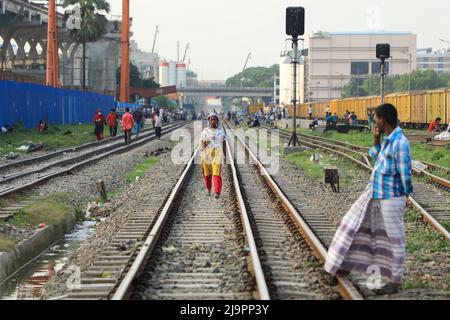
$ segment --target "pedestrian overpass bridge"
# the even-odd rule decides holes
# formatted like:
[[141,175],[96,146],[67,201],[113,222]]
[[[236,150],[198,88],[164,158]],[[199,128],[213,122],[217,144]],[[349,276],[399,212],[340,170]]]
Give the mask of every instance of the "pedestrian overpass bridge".
[[203,87],[187,87],[185,88],[179,88],[178,92],[182,93],[184,97],[254,97],[269,98],[273,98],[274,94],[274,87],[213,87],[209,88]]

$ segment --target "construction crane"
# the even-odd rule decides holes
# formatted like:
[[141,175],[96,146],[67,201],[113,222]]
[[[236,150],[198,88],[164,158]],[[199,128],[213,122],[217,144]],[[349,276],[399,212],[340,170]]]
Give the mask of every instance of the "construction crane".
[[251,59],[251,52],[249,53],[244,66],[243,70],[244,72],[246,68],[250,59]]
[[157,24],[156,29],[154,37],[153,45],[152,49],[152,53],[156,52],[155,51],[156,42],[158,33],[159,33],[159,27]]
[[185,51],[182,62],[184,63],[186,58],[187,53],[189,48],[189,43],[187,43]]

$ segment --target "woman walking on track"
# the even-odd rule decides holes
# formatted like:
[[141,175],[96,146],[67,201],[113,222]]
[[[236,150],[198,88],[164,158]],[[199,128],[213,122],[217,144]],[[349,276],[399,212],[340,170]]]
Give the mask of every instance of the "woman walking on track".
[[97,109],[94,119],[95,129],[95,134],[97,138],[98,141],[102,141],[104,138],[104,126],[106,126],[106,119],[101,110],[99,109]]
[[200,145],[202,149],[201,157],[202,161],[202,168],[206,187],[209,195],[211,194],[212,182],[214,182],[214,188],[215,198],[219,198],[222,191],[222,176],[221,172],[222,168],[222,163],[224,163],[226,155],[226,132],[221,128],[219,128],[219,117],[215,114],[210,114],[208,118],[209,126],[204,129],[201,136]]

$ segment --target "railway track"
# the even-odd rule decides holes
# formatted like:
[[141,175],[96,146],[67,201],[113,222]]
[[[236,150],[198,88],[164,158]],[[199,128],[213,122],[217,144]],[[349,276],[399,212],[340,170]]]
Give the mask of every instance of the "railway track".
[[[413,184],[415,189],[416,195],[409,197],[409,201],[415,208],[421,212],[423,219],[448,240],[450,240],[450,232],[441,224],[450,222],[450,200],[438,191],[432,189],[425,183],[418,181],[414,181]],[[334,154],[340,155],[357,164],[365,170],[371,171],[373,167],[366,154],[369,148],[361,147],[334,140],[319,137],[315,138],[304,134],[300,134],[300,143],[308,147],[316,149],[321,149]],[[446,185],[450,183],[444,179],[437,177],[433,184],[439,184],[442,190],[447,190]],[[280,137],[286,141],[290,140],[290,134],[280,131]],[[428,176],[433,175],[423,170],[416,168],[412,168],[417,174],[424,173]]]
[[[11,168],[21,167],[21,171],[3,173],[3,177],[0,181],[0,197],[10,195],[18,192],[41,184],[51,179],[71,172],[82,167],[93,163],[111,155],[123,153],[143,145],[157,138],[152,129],[148,129],[145,133],[134,139],[130,145],[124,145],[122,141],[118,141],[120,137],[111,139],[104,143],[92,143],[75,148],[69,153],[64,150],[44,156],[13,163],[0,167],[0,170],[11,170]],[[183,122],[168,126],[164,128],[164,133],[168,133],[187,125]],[[55,159],[50,163],[45,163],[50,159]]]
[[[108,138],[101,141],[97,141],[88,143],[81,145],[68,148],[45,154],[45,155],[34,157],[16,161],[11,161],[0,165],[0,171],[3,178],[4,175],[4,171],[14,168],[25,166],[28,164],[35,164],[39,162],[45,161],[56,157],[73,153],[84,150],[89,148],[93,148],[107,144],[117,141],[123,141],[125,135],[119,135],[112,138]],[[155,130],[152,128],[146,128],[141,131],[141,135],[146,133]]]
[[[327,277],[319,271],[319,266],[327,251],[284,195],[269,176],[264,176],[264,185],[260,172],[250,165],[236,166],[231,164],[224,167],[224,188],[223,201],[209,198],[202,189],[203,181],[200,168],[194,161],[197,154],[190,161],[170,195],[160,209],[152,208],[157,212],[144,217],[132,218],[125,230],[134,230],[137,218],[140,230],[130,235],[135,238],[138,232],[142,242],[125,264],[125,258],[114,261],[118,256],[114,246],[127,239],[128,233],[113,243],[102,257],[111,262],[107,265],[94,263],[88,276],[96,278],[76,292],[67,295],[68,299],[166,299],[325,299],[340,297],[326,281]],[[361,295],[347,279],[339,278],[338,290],[345,299],[362,299]],[[92,285],[97,281],[102,282],[100,275],[105,272],[115,273],[107,285]],[[256,160],[250,150],[246,148],[250,155]]]

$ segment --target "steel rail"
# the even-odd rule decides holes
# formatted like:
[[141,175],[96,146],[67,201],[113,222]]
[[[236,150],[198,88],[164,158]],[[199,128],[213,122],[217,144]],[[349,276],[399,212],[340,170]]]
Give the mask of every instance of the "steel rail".
[[[58,171],[53,173],[47,174],[29,183],[19,186],[12,188],[8,187],[5,189],[0,191],[0,197],[13,194],[26,189],[34,186],[39,185],[49,180],[67,173],[80,168],[84,166],[100,160],[110,155],[122,153],[143,145],[147,143],[156,139],[156,135],[151,135],[151,136],[135,142],[129,145],[117,148],[92,158],[86,160],[64,169]],[[165,134],[169,133],[186,125],[186,123],[182,123],[174,126],[164,132]]]
[[[92,147],[99,145],[107,144],[107,143],[122,139],[124,138],[124,135],[120,135],[113,138],[103,139],[105,140],[99,141],[91,142],[77,146],[72,147],[50,153],[44,155],[31,158],[25,159],[4,164],[0,166],[0,171],[1,171],[15,167],[17,167],[32,163],[38,162],[50,159],[67,153],[71,153],[83,150]],[[141,131],[141,133],[149,132],[155,129],[153,128],[148,128]]]
[[126,299],[127,294],[132,285],[133,280],[134,280],[151,253],[154,249],[164,228],[166,222],[169,216],[169,214],[174,205],[176,199],[188,179],[187,178],[189,173],[193,170],[195,159],[200,148],[197,148],[178,181],[165,204],[162,211],[144,243],[136,258],[113,295],[111,300],[122,300]]
[[[322,142],[331,142],[336,144],[340,146],[347,147],[358,150],[362,152],[366,152],[370,150],[370,148],[362,146],[351,144],[346,142],[333,139],[315,136],[299,133],[298,135],[307,139],[314,140],[318,140]],[[445,188],[450,189],[450,181],[447,180],[441,177],[439,177],[425,170],[423,170],[413,165],[413,170],[418,174],[424,174],[428,176],[435,183]],[[423,160],[418,160],[421,162],[435,170],[441,170],[450,173],[450,168],[443,167]],[[282,129],[279,129],[282,135],[290,135],[288,132]],[[261,125],[266,128],[271,128],[266,125]]]
[[[297,226],[301,234],[304,236],[305,240],[313,251],[320,261],[325,262],[327,255],[327,250],[313,231],[294,206],[271,176],[263,164],[262,164],[249,147],[239,135],[235,133],[235,135],[251,157],[254,160],[262,175],[274,193],[281,202],[282,205],[289,214]],[[337,276],[338,284],[338,290],[344,298],[354,300],[363,300],[362,296],[350,281],[345,277]]]
[[[450,241],[450,232],[444,227],[428,212],[415,200],[413,196],[409,196],[408,199],[413,206],[421,213],[425,221],[427,222],[448,241]],[[312,142],[305,142],[304,140],[300,140],[300,144],[301,143],[314,148],[318,148],[329,151],[329,152],[341,155],[356,163],[368,171],[372,171],[374,167],[365,164],[353,157],[343,152],[341,152],[332,148],[329,148],[320,144],[316,144]],[[442,181],[442,179],[418,168],[413,168],[418,171],[423,173],[439,181]],[[308,140],[314,140],[313,138]]]
[[[45,166],[32,170],[28,171],[24,171],[12,174],[8,176],[4,176],[0,181],[0,185],[10,181],[23,177],[44,171],[57,166],[61,166],[75,162],[92,156],[100,153],[109,151],[121,146],[120,142],[115,144],[107,145],[108,146],[98,148],[91,151],[72,158],[60,160]],[[138,137],[133,140],[136,142],[145,139],[152,136],[151,130],[147,130],[148,134],[143,135]],[[170,130],[172,127],[176,127],[178,124],[165,127],[166,130]]]
[[[370,148],[362,146],[355,145],[345,142],[333,139],[326,138],[313,136],[299,133],[299,137],[300,136],[309,140],[320,140],[318,142],[322,143],[331,142],[335,143],[339,146],[348,150],[355,152],[355,151],[347,149],[346,147],[352,148],[358,150],[362,152],[367,152]],[[421,169],[414,165],[413,166],[413,171],[418,175],[422,174],[428,176],[432,182],[445,189],[450,191],[450,181],[443,178],[435,175],[431,173],[426,170]],[[450,174],[450,168],[445,168],[429,162],[420,160],[421,162],[435,170],[442,170]],[[280,130],[281,134],[284,136],[289,134],[283,130]],[[366,162],[371,163],[364,154]]]
[[[134,280],[145,262],[158,243],[161,234],[169,217],[170,212],[173,207],[175,200],[179,195],[182,188],[186,183],[188,175],[195,165],[195,159],[201,149],[198,148],[189,162],[168,199],[158,219],[149,234],[136,258],[118,287],[115,291],[111,300],[125,300]],[[269,292],[259,257],[248,214],[240,188],[236,169],[229,144],[227,144],[227,153],[230,158],[230,164],[233,176],[233,184],[236,194],[241,215],[241,221],[243,222],[246,235],[247,242],[250,249],[250,253],[252,270],[249,271],[254,274],[257,285],[257,292],[259,300],[270,300]]]
[[235,160],[232,155],[231,149],[229,143],[227,143],[227,156],[230,157],[230,163],[233,176],[233,183],[234,187],[237,197],[238,203],[241,213],[241,219],[244,225],[247,240],[250,250],[251,260],[253,268],[253,272],[257,283],[259,296],[259,300],[270,300],[270,296],[267,284],[262,267],[250,221],[248,212],[246,208],[240,185],[238,178],[237,170],[235,164]]

